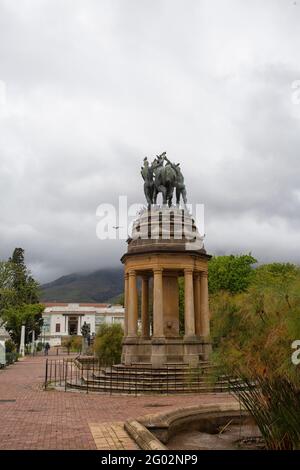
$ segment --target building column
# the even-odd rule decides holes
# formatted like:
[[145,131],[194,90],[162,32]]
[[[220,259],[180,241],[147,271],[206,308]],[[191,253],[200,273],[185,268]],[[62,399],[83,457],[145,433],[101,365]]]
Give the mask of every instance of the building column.
[[194,276],[194,282],[193,286],[194,290],[194,300],[195,320],[195,333],[197,336],[201,336],[201,314],[200,293],[200,273],[195,271]]
[[128,289],[128,298],[127,302],[128,308],[128,337],[137,337],[138,310],[138,298],[137,285],[136,272],[133,270],[129,272]]
[[78,316],[77,332],[77,335],[81,335],[81,320],[80,322],[81,316]]
[[193,269],[189,268],[184,269],[185,297],[185,310],[184,314],[185,320],[185,337],[190,337],[195,336],[195,325],[194,304],[193,281]]
[[210,318],[209,309],[208,286],[208,276],[207,272],[201,272],[200,291],[201,314],[201,336],[208,337],[210,334]]
[[129,277],[128,273],[125,273],[124,293],[124,337],[127,337],[128,333],[128,291]]
[[149,314],[148,310],[149,294],[149,281],[147,276],[143,276],[142,278],[142,282],[141,303],[141,313],[142,333],[142,337],[147,338],[149,338]]
[[164,338],[163,310],[163,279],[162,275],[163,271],[161,268],[153,269],[154,282],[153,285],[153,337],[158,338]]

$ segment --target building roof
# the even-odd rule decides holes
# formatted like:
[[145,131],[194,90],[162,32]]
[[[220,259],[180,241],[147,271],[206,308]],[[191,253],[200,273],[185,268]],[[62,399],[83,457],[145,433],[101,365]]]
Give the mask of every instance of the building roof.
[[[59,306],[66,307],[75,305],[78,307],[92,307],[103,308],[107,308],[111,306],[111,304],[103,303],[87,303],[69,302],[42,302],[45,307],[54,307]],[[112,305],[115,306],[120,306],[122,305]]]
[[63,314],[68,314],[72,313],[77,314],[94,314],[98,313],[107,314],[113,313],[114,314],[124,314],[124,308],[122,305],[118,304],[91,303],[76,303],[68,302],[70,303],[54,302],[45,302],[44,305],[45,306],[44,313]]

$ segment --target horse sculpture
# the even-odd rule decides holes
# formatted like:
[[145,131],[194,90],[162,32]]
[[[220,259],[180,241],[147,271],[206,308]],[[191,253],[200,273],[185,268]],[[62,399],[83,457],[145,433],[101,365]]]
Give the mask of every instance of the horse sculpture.
[[[174,190],[176,187],[176,204],[179,205],[181,195],[185,205],[186,203],[186,191],[184,183],[184,179],[178,164],[176,165],[169,161],[166,156],[166,151],[157,156],[150,166],[148,160],[148,159],[144,157],[144,165],[141,170],[141,173],[144,180],[144,191],[148,206],[149,209],[152,204],[157,204],[157,197],[159,193],[162,193],[163,205],[167,205],[171,208]],[[163,165],[166,160],[166,166]],[[154,181],[152,180],[154,175]]]
[[156,204],[157,202],[157,197],[160,192],[162,193],[163,203],[164,205],[168,204],[170,206],[172,205],[172,201],[176,180],[176,172],[172,169],[170,165],[166,165],[165,167],[161,167],[157,168],[154,172],[155,178],[154,182],[153,203]]
[[147,157],[145,157],[144,160],[144,165],[141,169],[141,174],[144,180],[144,193],[147,201],[148,207],[149,208],[150,208],[153,201],[154,182],[153,181],[153,171],[152,164],[150,167]]

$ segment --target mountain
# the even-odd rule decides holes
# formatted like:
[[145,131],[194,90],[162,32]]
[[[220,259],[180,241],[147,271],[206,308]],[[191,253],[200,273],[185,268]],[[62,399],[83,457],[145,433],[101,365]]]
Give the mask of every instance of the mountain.
[[65,302],[105,302],[110,301],[123,293],[124,285],[124,276],[122,268],[116,268],[114,269],[103,269],[87,274],[83,274],[75,273],[61,277],[49,283],[42,285],[40,298],[41,302],[52,302],[56,301]]

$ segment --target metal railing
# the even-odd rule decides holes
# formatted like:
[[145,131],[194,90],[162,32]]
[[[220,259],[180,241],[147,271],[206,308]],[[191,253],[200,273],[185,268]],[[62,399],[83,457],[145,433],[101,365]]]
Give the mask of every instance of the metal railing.
[[142,367],[136,364],[127,367],[105,362],[94,358],[87,359],[80,357],[72,358],[55,359],[47,358],[45,370],[44,387],[45,390],[55,387],[66,391],[70,389],[76,389],[81,390],[87,393],[95,392],[107,394],[134,394],[132,395],[146,394],[199,393],[199,392],[220,391],[218,392],[228,391],[228,385],[227,381],[220,379],[213,381],[208,369],[204,367],[190,367],[182,365],[167,365],[163,368]]

